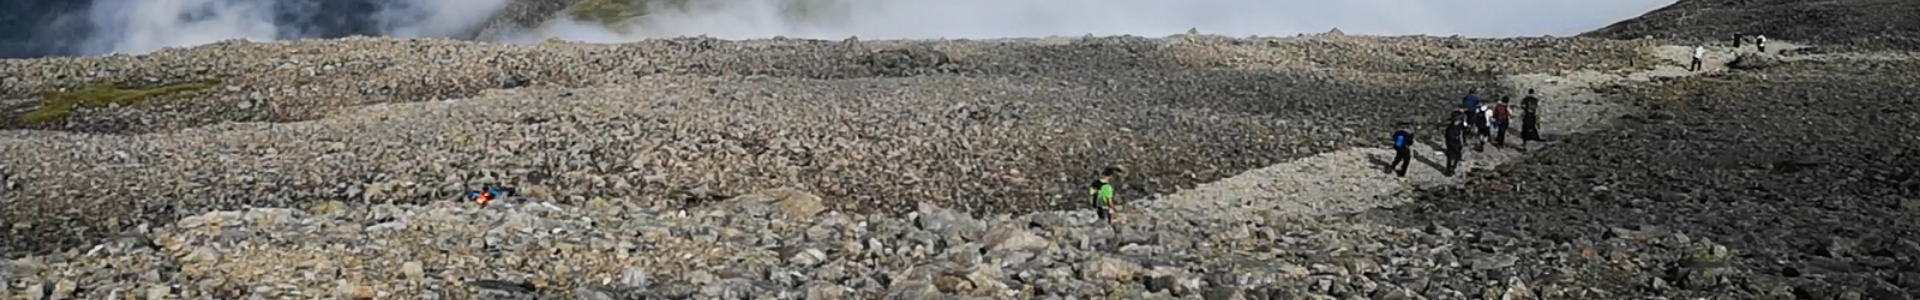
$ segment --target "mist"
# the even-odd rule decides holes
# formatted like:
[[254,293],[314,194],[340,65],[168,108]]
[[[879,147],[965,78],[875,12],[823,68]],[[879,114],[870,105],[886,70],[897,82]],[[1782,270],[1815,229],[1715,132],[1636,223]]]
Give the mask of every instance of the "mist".
[[466,34],[504,7],[511,0],[131,0],[94,0],[83,15],[92,33],[78,45],[78,50],[86,55],[113,53],[144,53],[168,47],[192,46],[232,39],[275,40],[310,38],[328,38],[355,35],[410,37],[454,37]]
[[[689,2],[671,7],[655,4],[648,15],[615,29],[559,18],[544,26],[504,38],[508,42],[535,42],[549,38],[591,42],[625,42],[651,38],[706,35],[730,40],[779,36],[826,39],[972,38],[1107,35],[1163,36],[1198,29],[1201,33],[1235,36],[1275,36],[1323,32],[1336,27],[1349,34],[1398,35],[1417,34],[1486,37],[1555,35],[1568,37],[1671,4],[1673,0],[1563,1],[1516,0],[1357,0],[1335,1],[1277,0],[674,0],[646,0],[650,3]],[[374,36],[469,38],[511,1],[545,1],[541,0],[9,0],[0,16],[0,57],[33,57],[51,55],[139,54],[169,47],[191,46],[231,39],[272,40]]]
[[647,7],[648,16],[611,30],[596,24],[562,19],[518,37],[514,42],[530,42],[546,38],[592,42],[622,42],[648,38],[703,35],[728,39],[779,37],[841,39],[852,36],[870,39],[926,38],[971,38],[1108,35],[1164,36],[1196,29],[1202,33],[1235,36],[1270,36],[1325,32],[1336,27],[1348,34],[1398,35],[1420,34],[1492,37],[1554,35],[1571,36],[1635,16],[1674,2],[1669,0],[1567,1],[1509,0],[1426,1],[1418,0],[1358,0],[1336,1],[1270,0],[811,0],[798,10],[791,0],[734,0],[701,2],[679,7],[657,4]]

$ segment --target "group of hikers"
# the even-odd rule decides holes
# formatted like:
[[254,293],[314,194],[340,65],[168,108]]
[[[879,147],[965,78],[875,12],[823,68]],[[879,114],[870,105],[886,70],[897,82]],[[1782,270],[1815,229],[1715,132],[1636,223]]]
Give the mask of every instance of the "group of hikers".
[[[1477,152],[1483,151],[1489,142],[1496,147],[1506,147],[1507,135],[1515,109],[1510,105],[1511,96],[1503,96],[1495,103],[1484,102],[1476,90],[1470,90],[1459,106],[1452,110],[1444,122],[1445,155],[1447,160],[1442,172],[1452,177],[1464,155],[1466,141],[1473,140],[1478,142],[1473,149]],[[1111,222],[1117,210],[1112,182],[1125,173],[1125,169],[1119,166],[1110,166],[1103,169],[1097,179],[1088,186],[1087,192],[1095,207],[1096,214],[1101,221]],[[1404,177],[1412,157],[1412,145],[1415,140],[1411,127],[1414,122],[1401,122],[1392,136],[1392,146],[1396,154],[1387,171]],[[1540,141],[1538,124],[1539,120],[1539,99],[1533,90],[1528,90],[1520,105],[1520,135],[1523,147],[1527,141]],[[462,197],[484,208],[497,201],[510,200],[523,203],[528,200],[512,187],[488,185],[478,190],[469,191]]]
[[[1443,123],[1444,127],[1445,154],[1447,161],[1441,171],[1448,176],[1454,175],[1463,157],[1468,140],[1477,141],[1473,151],[1484,151],[1486,145],[1491,144],[1498,148],[1507,146],[1507,136],[1517,109],[1511,105],[1511,96],[1501,96],[1497,102],[1484,101],[1476,90],[1470,90],[1460,105],[1451,111]],[[1097,180],[1088,186],[1087,193],[1095,207],[1096,216],[1102,221],[1111,222],[1116,211],[1114,200],[1114,191],[1111,181],[1124,174],[1125,170],[1117,166],[1111,166],[1102,170]],[[1535,91],[1529,89],[1521,100],[1517,112],[1519,120],[1519,136],[1523,147],[1530,141],[1542,141],[1539,130],[1540,114],[1540,100]],[[1416,139],[1411,129],[1415,122],[1401,122],[1392,136],[1392,147],[1396,154],[1386,171],[1404,178],[1412,157],[1412,147]]]
[[[1480,153],[1490,143],[1497,147],[1506,147],[1515,109],[1510,105],[1511,96],[1502,96],[1495,104],[1484,101],[1475,90],[1470,90],[1468,94],[1443,122],[1444,153],[1447,161],[1441,169],[1444,175],[1453,176],[1464,156],[1465,145],[1469,140],[1478,141],[1473,150]],[[1402,122],[1392,136],[1392,147],[1396,154],[1386,171],[1404,178],[1412,157],[1412,144],[1416,141],[1411,128],[1414,122]],[[1519,129],[1522,146],[1531,141],[1539,141],[1539,99],[1530,88],[1521,102],[1519,109],[1520,124]]]

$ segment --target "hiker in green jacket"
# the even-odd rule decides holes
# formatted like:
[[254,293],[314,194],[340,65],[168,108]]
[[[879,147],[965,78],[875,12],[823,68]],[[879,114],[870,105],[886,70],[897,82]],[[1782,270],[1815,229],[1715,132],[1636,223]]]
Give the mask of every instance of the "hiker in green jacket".
[[1124,173],[1124,169],[1117,166],[1108,167],[1103,170],[1099,179],[1090,185],[1089,190],[1089,195],[1093,198],[1096,212],[1100,219],[1110,223],[1116,210],[1112,199],[1114,194],[1113,188],[1110,181]]

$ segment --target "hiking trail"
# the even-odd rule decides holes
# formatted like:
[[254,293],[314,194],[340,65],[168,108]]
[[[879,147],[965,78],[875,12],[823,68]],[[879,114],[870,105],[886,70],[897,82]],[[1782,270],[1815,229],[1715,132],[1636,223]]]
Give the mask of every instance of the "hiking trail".
[[[1345,149],[1256,169],[1137,204],[1132,208],[1122,208],[1122,217],[1137,217],[1231,221],[1266,220],[1271,217],[1295,218],[1359,212],[1378,207],[1399,205],[1412,200],[1406,193],[1420,188],[1459,184],[1468,173],[1490,169],[1526,156],[1525,152],[1555,145],[1557,139],[1604,128],[1614,118],[1630,111],[1626,104],[1597,92],[1596,88],[1619,83],[1632,84],[1649,83],[1662,78],[1684,77],[1727,70],[1726,64],[1744,51],[1753,51],[1752,46],[1739,49],[1710,46],[1701,71],[1688,71],[1685,67],[1691,58],[1693,46],[1665,45],[1650,48],[1653,57],[1667,61],[1648,70],[1622,71],[1581,70],[1502,76],[1499,90],[1485,95],[1514,95],[1515,106],[1530,88],[1541,100],[1541,136],[1548,141],[1533,141],[1521,149],[1518,129],[1508,132],[1508,147],[1486,146],[1484,151],[1476,152],[1471,138],[1456,177],[1445,176],[1440,171],[1445,161],[1439,129],[1433,126],[1416,126],[1413,133],[1419,142],[1413,146],[1413,160],[1404,178],[1388,173],[1385,168],[1395,155],[1387,146],[1388,132],[1380,132],[1381,146]],[[1804,47],[1781,41],[1769,41],[1769,53]],[[1816,56],[1785,59],[1790,60],[1821,58]],[[1433,118],[1437,120],[1445,113],[1436,111]],[[1458,101],[1450,98],[1433,101]]]

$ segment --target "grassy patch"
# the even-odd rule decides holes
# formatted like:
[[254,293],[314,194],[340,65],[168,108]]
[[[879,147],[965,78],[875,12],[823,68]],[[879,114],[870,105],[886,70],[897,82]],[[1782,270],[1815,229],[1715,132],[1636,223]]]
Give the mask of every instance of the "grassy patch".
[[585,0],[567,8],[566,13],[574,19],[580,21],[597,23],[610,28],[616,28],[625,21],[641,15],[644,9],[641,4],[631,0]]
[[38,108],[23,115],[21,119],[27,123],[39,123],[62,119],[68,116],[73,108],[98,108],[118,105],[122,106],[135,104],[154,98],[171,96],[203,89],[213,86],[214,82],[193,82],[158,86],[126,88],[109,84],[93,84],[71,91],[48,91],[41,94],[42,102]]

